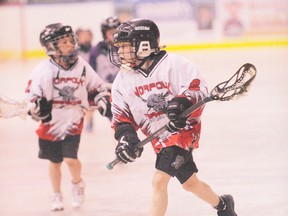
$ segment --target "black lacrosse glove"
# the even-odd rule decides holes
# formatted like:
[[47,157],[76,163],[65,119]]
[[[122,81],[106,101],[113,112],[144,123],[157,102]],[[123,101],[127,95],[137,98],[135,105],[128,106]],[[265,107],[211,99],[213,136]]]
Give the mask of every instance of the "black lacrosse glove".
[[31,116],[34,120],[39,121],[41,120],[43,123],[51,121],[52,117],[52,113],[51,115],[52,109],[52,100],[48,101],[47,100],[45,97],[41,97],[43,98],[39,98],[34,102],[36,106],[32,108],[31,109],[28,114],[31,115]]
[[143,151],[143,147],[141,148],[136,148],[136,144],[140,142],[139,137],[138,139],[137,133],[135,129],[131,124],[127,123],[120,123],[116,128],[114,137],[118,142],[117,147],[116,145],[115,153],[118,159],[124,163],[133,162],[134,162],[136,158],[141,156]]
[[98,108],[99,113],[103,116],[107,117],[110,121],[112,119],[111,104],[110,100],[111,94],[109,91],[102,91],[98,93],[94,99],[94,101]]
[[180,117],[181,113],[191,106],[193,105],[192,102],[185,97],[175,97],[170,101],[169,101],[167,106],[166,113],[166,114],[170,121],[167,125],[167,130],[173,133],[174,132],[178,132],[178,131],[186,126],[186,123],[187,117]]

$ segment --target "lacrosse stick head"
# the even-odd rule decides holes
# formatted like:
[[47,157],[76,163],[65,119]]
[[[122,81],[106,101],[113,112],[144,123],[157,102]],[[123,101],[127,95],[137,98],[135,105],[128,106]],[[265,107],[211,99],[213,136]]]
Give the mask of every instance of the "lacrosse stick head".
[[242,96],[246,95],[247,92],[256,76],[257,72],[256,67],[250,63],[246,63],[238,69],[238,71],[228,80],[219,84],[213,89],[212,90],[210,95],[211,99],[215,100],[226,101],[237,99]]
[[10,118],[15,116],[19,116],[23,118],[25,118],[30,109],[36,105],[33,103],[31,103],[25,100],[14,100],[9,98],[5,96],[0,94],[0,118]]

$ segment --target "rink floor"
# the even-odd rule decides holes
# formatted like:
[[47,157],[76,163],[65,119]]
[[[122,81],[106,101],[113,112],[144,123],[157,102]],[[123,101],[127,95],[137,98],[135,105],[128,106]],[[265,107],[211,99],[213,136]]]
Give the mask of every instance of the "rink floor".
[[[258,70],[258,74],[248,95],[240,100],[228,102],[212,102],[207,105],[202,117],[203,127],[200,148],[194,152],[194,157],[199,169],[198,177],[206,182],[219,194],[229,193],[233,195],[236,203],[236,210],[239,216],[284,216],[288,215],[288,103],[288,76],[287,72],[288,64],[288,48],[269,48],[237,49],[184,52],[178,54],[186,56],[195,62],[208,82],[210,89],[231,76],[242,64],[249,62],[255,65]],[[49,200],[51,193],[50,183],[48,177],[48,161],[37,159],[38,147],[35,131],[37,124],[28,118],[24,120],[17,117],[10,119],[0,119],[0,216],[7,216],[148,216],[151,194],[151,179],[154,172],[154,164],[155,156],[150,145],[146,146],[142,157],[132,165],[120,165],[109,171],[105,168],[106,163],[114,159],[114,149],[115,143],[112,130],[107,119],[101,117],[98,113],[94,113],[94,121],[95,127],[93,133],[83,132],[79,155],[83,168],[83,177],[87,184],[86,195],[86,201],[82,208],[75,210],[70,207],[71,186],[69,173],[67,167],[63,164],[63,177],[62,181],[65,205],[65,210],[61,212],[51,212]],[[15,99],[21,99],[30,73],[33,68],[39,60],[32,60],[23,62],[11,61],[0,62],[0,93]],[[209,216],[216,215],[214,209],[191,194],[182,190],[181,186],[176,179],[172,179],[169,186],[169,205],[166,216]]]

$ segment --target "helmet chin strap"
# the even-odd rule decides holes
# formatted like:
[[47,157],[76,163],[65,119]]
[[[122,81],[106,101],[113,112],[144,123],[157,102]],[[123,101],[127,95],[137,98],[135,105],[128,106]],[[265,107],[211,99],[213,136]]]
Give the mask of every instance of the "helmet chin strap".
[[149,73],[148,71],[149,67],[144,69],[142,68],[141,67],[146,63],[150,56],[143,58],[139,64],[133,67],[134,70],[136,70],[141,73],[144,77],[148,77]]
[[[148,77],[151,72],[153,69],[158,63],[166,53],[166,51],[161,51],[157,53],[158,54],[153,53],[147,57],[142,60],[140,64],[139,64],[135,67],[132,68],[140,73],[145,77]],[[147,64],[146,63],[145,68],[141,68],[146,62]],[[149,61],[150,60],[152,61]],[[148,61],[150,62],[147,62]]]
[[150,56],[146,57],[140,60],[142,61],[137,65],[134,66],[133,69],[137,70],[141,68],[147,61],[149,57]]
[[[161,50],[159,49],[163,48],[167,46],[164,46],[160,47],[154,49],[150,49],[149,47],[149,52],[145,51],[147,52],[141,51],[143,52],[137,52],[136,56],[139,57],[136,59],[141,60],[140,64],[139,64],[132,68],[134,69],[137,70],[142,70],[144,73],[145,68],[144,70],[140,68],[148,61],[146,60],[151,59],[150,56],[154,54],[156,54]],[[140,56],[141,58],[141,59],[139,58]]]
[[[120,67],[128,71],[133,70],[131,69],[136,70],[140,70],[144,72],[144,70],[140,68],[145,64],[146,60],[147,62],[147,56],[146,58],[141,60],[141,61],[138,65],[130,63],[122,63]],[[147,75],[142,74],[145,76]]]

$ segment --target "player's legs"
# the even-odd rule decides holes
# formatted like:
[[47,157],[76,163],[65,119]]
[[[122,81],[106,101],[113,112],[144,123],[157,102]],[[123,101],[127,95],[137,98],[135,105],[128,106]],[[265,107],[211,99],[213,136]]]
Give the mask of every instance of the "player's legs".
[[51,210],[56,211],[63,210],[64,205],[63,204],[63,199],[61,191],[61,165],[63,160],[62,153],[61,141],[54,142],[49,140],[45,140],[39,139],[39,158],[43,159],[47,159],[50,160],[49,167],[49,175],[53,193],[51,201]]
[[183,177],[187,176],[188,173],[191,173],[189,168],[185,165],[180,169],[182,169],[182,173],[177,173],[176,176],[181,183],[182,183],[182,187],[187,191],[191,192],[198,197],[204,201],[208,203],[217,210],[217,212],[218,216],[237,216],[237,215],[234,210],[234,200],[232,196],[230,195],[223,195],[219,197],[211,188],[209,185],[202,181],[198,179],[196,172],[192,173],[192,175],[185,181],[183,181]]
[[[168,185],[170,179],[176,175],[181,168],[183,164],[187,164],[184,162],[191,159],[191,152],[180,148],[180,147],[174,146],[164,148],[157,154],[157,158],[155,166],[157,170],[153,177],[152,186],[153,184],[153,192],[152,203],[150,213],[151,216],[161,216],[165,215],[168,203],[168,193],[167,189]],[[191,176],[181,175],[183,176],[178,176],[183,182]],[[193,172],[197,171],[196,165],[191,167],[189,171]]]
[[81,162],[77,159],[68,158],[64,158],[64,160],[68,167],[71,175],[72,180],[72,184],[73,183],[75,184],[80,182],[81,180],[81,171],[82,167]]
[[80,135],[76,136],[74,136],[66,137],[62,144],[62,149],[64,160],[68,167],[71,175],[72,181],[72,198],[71,205],[76,208],[82,205],[84,201],[84,196],[85,184],[81,177],[81,171],[82,167],[81,163],[78,159],[78,152],[80,141]]
[[81,171],[82,167],[81,163],[78,158],[78,153],[80,141],[80,135],[76,135],[78,136],[72,136],[66,137],[64,141],[62,143],[62,153],[64,160],[68,167],[71,175],[72,181],[73,184],[79,183],[81,180]]
[[61,163],[56,163],[50,162],[49,167],[49,175],[52,188],[54,193],[61,193],[61,176],[62,178],[61,169]]
[[50,162],[49,167],[49,174],[51,185],[53,190],[53,194],[51,198],[51,210],[54,211],[60,211],[64,209],[63,198],[61,190],[61,176],[62,178],[61,171],[61,163],[56,163]]
[[60,193],[61,191],[61,164],[63,160],[62,153],[61,141],[57,141],[55,142],[48,140],[39,139],[39,158],[43,159],[47,159],[50,161],[49,168],[49,175],[51,183],[52,188],[54,193]]
[[198,179],[197,175],[198,174],[194,173],[193,174],[187,181],[182,184],[182,187],[187,191],[191,192],[201,199],[208,203],[212,206],[214,207],[217,206],[220,200],[217,194],[213,191],[209,185],[202,181]]
[[171,176],[162,171],[158,170],[157,170],[154,175],[152,181],[153,194],[152,195],[152,201],[150,209],[150,216],[164,216],[167,208],[168,202],[168,189],[167,189],[169,181],[171,177]]

